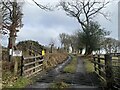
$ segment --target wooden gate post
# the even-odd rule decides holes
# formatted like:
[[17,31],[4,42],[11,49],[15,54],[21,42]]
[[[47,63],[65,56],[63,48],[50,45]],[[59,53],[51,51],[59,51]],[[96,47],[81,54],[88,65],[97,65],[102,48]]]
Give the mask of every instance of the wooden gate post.
[[[33,59],[35,63],[33,64],[35,68],[36,64],[36,55],[34,52],[34,56],[35,58]],[[33,69],[33,72],[37,71],[35,70],[37,69]]]
[[95,58],[96,59],[94,54],[93,58],[94,62],[94,66],[95,71],[97,71],[96,67],[96,63],[95,62],[96,62]]
[[21,71],[20,76],[23,76],[23,66],[24,68],[23,61],[24,59],[22,55],[21,60]]
[[99,70],[97,71],[99,71],[99,75],[101,75],[101,71],[100,60],[100,55],[98,55],[98,64],[99,62],[98,66]]
[[106,78],[107,87],[108,89],[112,88],[113,77],[112,66],[112,58],[111,54],[105,54],[105,62],[106,68],[105,66]]

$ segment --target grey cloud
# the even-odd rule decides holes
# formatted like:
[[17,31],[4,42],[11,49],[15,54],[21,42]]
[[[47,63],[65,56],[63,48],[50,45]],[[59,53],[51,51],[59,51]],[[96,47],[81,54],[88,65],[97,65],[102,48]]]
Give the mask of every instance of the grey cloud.
[[25,40],[29,40],[29,39],[33,40],[37,41],[36,40],[40,42],[41,44],[48,45],[50,41],[53,37],[54,40],[55,38],[57,43],[55,44],[59,45],[58,41],[59,43],[58,39],[57,41],[60,32],[61,34],[62,32],[70,34],[73,33],[71,32],[73,31],[69,32],[63,29],[65,28],[61,27],[53,28],[48,28],[41,26],[37,27],[25,27],[22,29],[21,30],[18,34],[17,42],[18,41]]
[[[74,32],[74,30],[78,29],[79,27],[79,25],[77,21],[73,18],[66,16],[65,12],[61,11],[50,12],[46,12],[42,10],[41,11],[38,7],[34,6],[27,5],[26,7],[25,5],[24,12],[24,16],[23,23],[25,23],[24,27],[22,29],[18,35],[18,41],[23,40],[30,39],[34,40],[38,40],[39,42],[43,44],[48,45],[52,37],[53,38],[55,39],[58,38],[59,33],[66,32],[64,33],[68,33],[70,34]],[[114,4],[110,4],[105,11],[110,11],[111,13],[111,22],[107,21],[104,17],[100,16],[99,16],[94,19],[98,20],[102,27],[106,28],[106,30],[111,31],[112,31],[111,36],[115,38],[118,38],[116,37],[117,35],[117,11],[114,11],[117,10],[117,2],[116,4],[112,3]],[[58,39],[57,41],[56,40],[57,44],[59,43]],[[115,10],[114,9],[115,6]]]
[[[18,34],[17,41],[17,42],[19,41],[33,39],[31,40],[39,41],[41,44],[48,45],[51,39],[52,38],[56,40],[57,45],[59,45],[58,35],[63,32],[65,33],[72,34],[76,29],[80,28],[80,27],[77,21],[73,18],[66,16],[65,12],[61,11],[49,12],[47,12],[43,10],[39,9],[40,8],[34,5],[35,4],[25,3],[23,9],[24,16],[23,17],[23,22],[24,26],[23,27]],[[111,17],[110,15],[111,21],[112,22],[107,21],[106,19],[101,16],[98,16],[94,19],[97,20],[102,25],[100,26],[106,28],[106,30],[112,31],[111,36],[115,38],[117,38],[118,28],[117,30],[118,25],[117,20],[118,20],[117,11],[117,2],[111,4],[103,11],[110,11],[111,13]],[[3,40],[4,45],[7,44],[7,38],[6,36]]]
[[74,29],[74,27],[77,28],[75,27],[79,28],[79,26],[75,19],[73,18],[71,18],[67,16],[66,15],[64,12],[60,11],[55,11],[49,12],[51,11],[46,12],[36,7],[38,6],[29,6],[29,9],[27,4],[26,6],[25,4],[24,9],[24,14],[23,23],[24,23],[29,26],[32,26],[37,27],[35,26],[39,27],[37,26],[42,25],[45,27],[50,27],[50,28],[52,27],[63,26],[68,29]]

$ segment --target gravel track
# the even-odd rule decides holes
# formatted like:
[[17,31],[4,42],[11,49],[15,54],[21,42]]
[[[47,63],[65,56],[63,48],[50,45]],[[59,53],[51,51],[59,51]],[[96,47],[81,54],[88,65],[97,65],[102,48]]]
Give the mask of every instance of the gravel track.
[[78,62],[76,72],[72,74],[71,73],[67,73],[63,72],[64,67],[70,63],[71,62],[71,58],[69,55],[69,58],[63,63],[57,66],[57,67],[50,71],[38,80],[33,84],[26,87],[26,89],[29,88],[49,88],[51,84],[51,83],[58,82],[62,81],[70,85],[69,89],[70,88],[74,88],[74,90],[77,89],[81,89],[86,88],[83,90],[103,90],[101,89],[100,89],[98,83],[96,83],[96,79],[97,79],[95,75],[91,74],[88,74],[86,73],[83,61],[80,57],[77,57],[77,64]]

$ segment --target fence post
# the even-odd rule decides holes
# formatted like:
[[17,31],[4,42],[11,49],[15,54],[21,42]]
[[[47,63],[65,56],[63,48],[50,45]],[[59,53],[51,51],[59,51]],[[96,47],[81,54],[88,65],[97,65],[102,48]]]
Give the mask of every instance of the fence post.
[[94,61],[94,67],[95,71],[97,71],[96,67],[96,63],[95,62],[96,61],[95,58],[96,60],[95,56],[95,54],[93,57]]
[[[36,54],[34,52],[34,56],[35,58],[33,59],[35,63],[34,64],[33,66],[35,67],[36,66]],[[37,71],[35,70],[37,69],[33,69],[33,72]]]
[[98,55],[98,64],[99,62],[98,66],[99,70],[97,71],[99,71],[99,75],[101,75],[101,71],[100,60],[100,55]]
[[106,78],[107,87],[108,89],[112,88],[113,77],[112,79],[113,76],[111,75],[113,75],[112,70],[112,58],[111,54],[105,54],[105,62],[106,68],[105,66]]
[[23,61],[24,59],[22,55],[21,58],[21,71],[20,76],[23,76],[23,66],[24,68]]

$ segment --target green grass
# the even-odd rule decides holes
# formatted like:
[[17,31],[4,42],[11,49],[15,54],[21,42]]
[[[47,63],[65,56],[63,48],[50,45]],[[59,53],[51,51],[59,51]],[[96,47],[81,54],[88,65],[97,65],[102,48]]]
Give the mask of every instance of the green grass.
[[22,88],[29,84],[31,82],[30,79],[22,77],[20,77],[13,85],[11,88]]
[[90,58],[85,58],[84,60],[85,68],[87,73],[94,72],[94,64],[88,59]]
[[4,71],[3,75],[2,73],[2,84],[3,82],[2,86],[3,90],[10,90],[12,88],[22,88],[29,84],[31,81],[29,78],[17,77],[19,76],[15,75],[9,71],[5,71],[7,72]]
[[[14,74],[13,69],[15,68],[12,67],[11,69],[7,68],[8,69],[3,69],[2,72],[2,83],[3,83],[2,87],[6,90],[8,88],[22,88],[29,84],[30,83],[30,79],[22,77],[21,77],[18,75]],[[5,66],[9,64],[4,64],[4,67],[7,67]],[[16,60],[19,60],[19,58],[16,58]],[[7,61],[6,63],[8,63]],[[10,72],[10,70],[11,70],[11,71]]]
[[77,58],[74,56],[72,56],[72,61],[69,63],[71,64],[69,64],[65,67],[63,71],[67,73],[75,73],[77,66]]
[[[8,83],[4,85],[3,89],[7,90],[11,89],[10,88],[23,88],[32,82],[29,78],[20,77],[15,81],[13,81]],[[8,88],[9,88],[9,89],[8,89]]]

